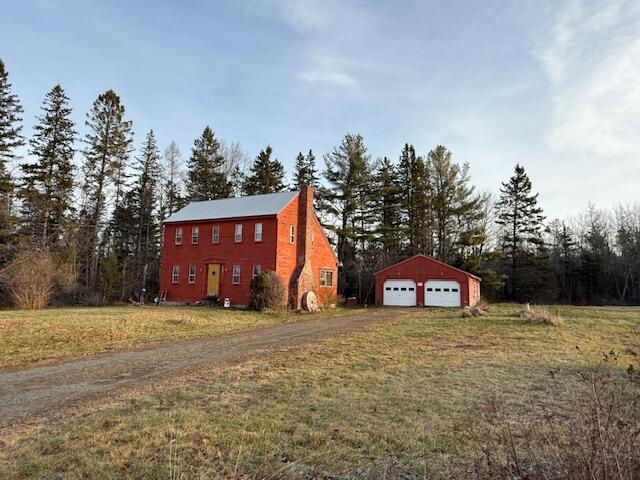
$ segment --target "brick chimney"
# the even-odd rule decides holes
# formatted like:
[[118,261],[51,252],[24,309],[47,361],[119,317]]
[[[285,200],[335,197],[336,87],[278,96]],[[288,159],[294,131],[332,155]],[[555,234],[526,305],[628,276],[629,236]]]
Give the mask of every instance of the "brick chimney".
[[297,309],[301,308],[301,302],[303,294],[308,291],[315,291],[315,283],[311,261],[312,253],[312,236],[314,209],[313,206],[313,188],[309,186],[303,186],[298,195],[297,235],[296,244],[296,266],[291,277],[289,290],[290,294],[290,298],[289,303],[292,308]]

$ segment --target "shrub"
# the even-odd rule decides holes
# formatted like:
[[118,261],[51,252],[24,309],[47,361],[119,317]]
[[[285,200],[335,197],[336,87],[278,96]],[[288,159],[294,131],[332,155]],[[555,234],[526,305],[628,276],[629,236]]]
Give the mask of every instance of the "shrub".
[[319,307],[324,310],[325,309],[333,308],[337,306],[339,301],[338,295],[336,293],[333,289],[325,288],[316,288],[316,294],[317,298]]
[[564,323],[563,319],[557,313],[553,313],[544,307],[529,307],[527,306],[521,311],[520,316],[522,318],[528,323],[542,324],[552,326],[557,326]]
[[260,311],[267,309],[273,310],[283,308],[285,304],[285,290],[280,276],[274,272],[270,271],[263,271],[251,281],[249,289],[249,296],[248,307],[253,310]]
[[[529,479],[605,479],[634,480],[640,478],[640,379],[635,367],[629,366],[626,376],[612,366],[618,359],[618,355],[612,352],[605,356],[605,361],[597,370],[577,374],[571,397],[568,402],[559,402],[557,396],[552,396],[525,412],[494,397],[488,401],[482,413],[482,421],[470,423],[472,445],[476,460],[467,469],[467,476],[482,479],[520,480]],[[570,379],[556,371],[551,371],[553,381],[566,383]]]
[[21,309],[41,309],[48,305],[55,289],[59,273],[59,263],[54,255],[45,250],[34,250],[20,252],[14,259],[0,274],[1,279],[15,306]]

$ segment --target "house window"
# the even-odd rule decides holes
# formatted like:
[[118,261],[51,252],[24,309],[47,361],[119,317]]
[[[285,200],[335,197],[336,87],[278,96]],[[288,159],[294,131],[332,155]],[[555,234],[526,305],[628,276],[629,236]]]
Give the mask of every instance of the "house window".
[[242,224],[236,224],[235,227],[235,242],[238,243],[242,242]]
[[262,230],[263,224],[261,223],[255,223],[254,232],[254,241],[259,242],[263,241],[262,240]]
[[332,287],[333,285],[333,271],[331,270],[322,269],[321,271],[320,269],[320,286]]
[[195,265],[191,265],[189,266],[188,275],[188,283],[192,284],[195,283],[196,279],[196,267]]
[[253,265],[252,274],[252,278],[254,278],[261,274],[261,266],[259,265]]
[[239,284],[240,282],[240,265],[235,265],[233,266],[232,277],[232,283],[235,284]]
[[192,244],[198,244],[199,236],[199,228],[198,226],[194,226],[193,228],[192,226]]
[[295,243],[295,227],[294,225],[290,225],[289,234],[289,239],[290,243]]
[[177,227],[175,233],[175,244],[177,245],[181,245],[182,243],[182,227]]
[[214,225],[212,229],[212,243],[214,244],[218,244],[220,240],[220,229],[219,225]]
[[179,274],[180,269],[179,265],[173,265],[172,270],[172,283],[176,284],[179,283]]

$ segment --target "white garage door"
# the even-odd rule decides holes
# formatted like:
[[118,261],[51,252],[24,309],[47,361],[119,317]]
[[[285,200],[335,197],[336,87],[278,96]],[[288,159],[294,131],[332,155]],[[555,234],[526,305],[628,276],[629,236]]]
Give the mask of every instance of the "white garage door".
[[416,283],[412,280],[388,280],[384,282],[383,291],[383,305],[394,306],[416,306]]
[[425,283],[425,306],[461,307],[461,290],[459,282],[448,280],[430,280]]

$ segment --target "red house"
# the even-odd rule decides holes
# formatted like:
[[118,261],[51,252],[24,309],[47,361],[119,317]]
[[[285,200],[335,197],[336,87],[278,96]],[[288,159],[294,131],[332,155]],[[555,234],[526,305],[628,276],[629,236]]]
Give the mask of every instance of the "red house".
[[469,273],[424,255],[416,255],[386,268],[375,273],[375,292],[376,304],[394,306],[441,306],[450,307],[473,306],[480,300],[480,283],[481,279]]
[[313,210],[313,189],[307,186],[299,192],[286,192],[192,203],[164,220],[160,288],[167,301],[184,302],[201,300],[210,296],[229,299],[232,304],[243,305],[248,303],[249,284],[253,277],[267,269],[279,274],[287,291],[287,297],[292,308],[299,308],[303,293],[313,290],[320,300],[334,298],[337,292],[337,258]]

